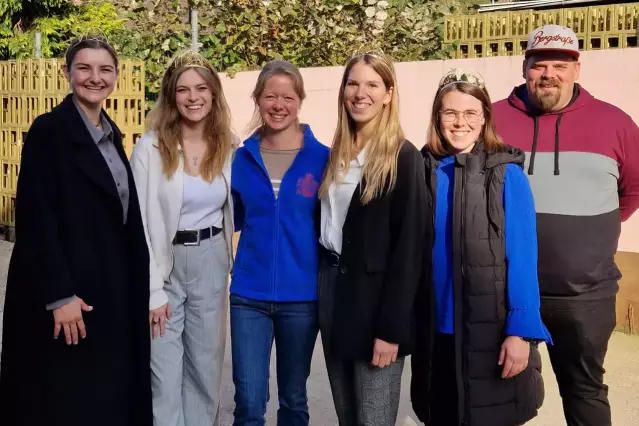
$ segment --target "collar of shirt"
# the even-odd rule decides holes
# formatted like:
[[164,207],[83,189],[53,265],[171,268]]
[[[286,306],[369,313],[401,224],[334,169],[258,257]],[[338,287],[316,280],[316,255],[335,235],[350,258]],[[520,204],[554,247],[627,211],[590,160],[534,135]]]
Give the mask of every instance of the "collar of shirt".
[[360,152],[355,159],[351,161],[351,165],[354,166],[359,167],[363,167],[365,163],[366,155],[366,148],[365,148],[360,151]]
[[366,157],[366,148],[364,148],[354,159],[349,162],[349,167],[339,172],[340,176],[339,181],[343,184],[352,184],[357,185],[361,180]]
[[86,114],[77,101],[75,97],[73,97],[73,101],[82,119],[94,142],[97,144],[102,141],[105,136],[110,140],[113,132],[113,130],[109,122],[103,113],[100,114],[102,129],[100,129],[88,118]]

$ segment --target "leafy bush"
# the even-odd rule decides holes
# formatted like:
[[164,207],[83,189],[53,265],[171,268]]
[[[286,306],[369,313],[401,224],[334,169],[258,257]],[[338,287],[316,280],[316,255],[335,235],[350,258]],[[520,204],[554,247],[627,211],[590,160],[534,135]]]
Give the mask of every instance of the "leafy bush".
[[168,61],[177,51],[191,46],[189,11],[194,6],[198,11],[199,33],[199,49],[219,70],[229,73],[258,68],[271,59],[286,59],[301,67],[341,65],[358,49],[369,47],[381,48],[397,61],[410,61],[449,57],[451,48],[443,51],[441,41],[443,17],[459,8],[464,11],[473,6],[476,0],[244,0],[46,0],[37,2],[50,6],[33,11],[28,27],[9,22],[4,15],[7,10],[18,10],[16,5],[38,0],[2,0],[12,5],[0,10],[4,19],[0,25],[0,54],[5,47],[4,57],[21,58],[33,57],[34,32],[42,32],[42,57],[61,56],[70,38],[95,30],[103,32],[112,42],[122,56],[146,61],[147,91],[158,93],[162,73]]

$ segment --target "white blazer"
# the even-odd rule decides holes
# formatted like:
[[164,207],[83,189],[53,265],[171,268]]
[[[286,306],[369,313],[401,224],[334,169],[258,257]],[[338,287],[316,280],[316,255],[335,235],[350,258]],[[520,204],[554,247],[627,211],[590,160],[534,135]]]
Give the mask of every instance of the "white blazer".
[[[177,231],[183,199],[183,174],[184,166],[181,148],[178,167],[170,180],[164,175],[157,139],[153,131],[143,135],[136,144],[130,160],[138,195],[142,218],[150,254],[150,297],[149,310],[155,309],[168,303],[168,297],[163,289],[165,281],[168,281],[174,262],[172,242]],[[223,207],[223,235],[227,245],[229,260],[229,264],[232,268],[233,261],[232,240],[234,230],[233,217],[233,208],[231,192],[231,166],[235,145],[224,166],[223,175],[227,188],[227,200]]]

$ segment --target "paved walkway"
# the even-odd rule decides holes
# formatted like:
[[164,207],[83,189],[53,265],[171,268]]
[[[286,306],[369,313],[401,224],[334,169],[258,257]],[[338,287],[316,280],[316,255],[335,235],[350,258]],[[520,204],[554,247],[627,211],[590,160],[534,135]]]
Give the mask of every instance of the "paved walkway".
[[[613,426],[632,426],[639,425],[639,372],[639,337],[616,333],[611,340],[606,365],[607,372],[606,379],[610,387],[610,396],[613,412]],[[311,376],[308,383],[309,403],[312,426],[333,426],[337,424],[323,358],[321,344],[318,340],[314,356]],[[538,417],[526,426],[565,426],[561,408],[561,403],[545,348],[541,347],[544,361],[544,377],[546,384],[546,399]],[[233,398],[233,388],[231,372],[230,345],[227,345],[224,374],[222,402],[222,426],[232,426]],[[400,411],[397,426],[411,426],[419,424],[410,408],[408,388],[410,380],[410,363],[407,361],[404,373]],[[4,302],[6,275],[12,245],[0,240],[0,351],[1,345],[2,306]],[[267,425],[276,425],[277,393],[274,377],[275,352],[272,361],[271,400],[269,404],[267,416]],[[0,424],[2,424],[2,416],[0,412]]]
[[[610,342],[606,366],[607,371],[606,380],[610,387],[610,400],[612,405],[614,426],[635,426],[639,424],[639,336],[631,336],[615,332]],[[312,426],[333,426],[337,424],[323,358],[321,344],[319,340],[313,358],[312,374],[308,383],[309,403]],[[527,426],[561,426],[566,424],[563,417],[561,401],[545,346],[541,345],[541,352],[543,359],[543,374],[545,382],[545,402],[537,418],[525,425]],[[419,424],[410,407],[409,388],[411,369],[408,361],[403,375],[401,405],[397,423],[398,426],[411,426]],[[232,425],[233,395],[233,387],[231,377],[231,368],[230,351],[226,350],[224,388],[222,406],[222,426]],[[277,389],[272,378],[271,383],[272,399],[269,404],[267,416],[267,425],[276,425]],[[274,379],[275,372],[272,362],[271,374]]]

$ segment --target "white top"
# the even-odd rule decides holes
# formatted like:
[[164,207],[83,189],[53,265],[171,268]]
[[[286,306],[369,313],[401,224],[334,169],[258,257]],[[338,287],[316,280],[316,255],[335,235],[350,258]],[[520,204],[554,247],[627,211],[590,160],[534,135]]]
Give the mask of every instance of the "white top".
[[215,177],[211,183],[207,182],[200,176],[194,176],[184,173],[183,192],[183,199],[178,226],[178,230],[199,230],[214,226],[218,228],[222,228],[223,214],[222,209],[227,198],[227,191],[226,184],[221,176]]
[[342,230],[354,192],[361,181],[365,159],[365,149],[363,149],[356,158],[349,163],[349,167],[345,175],[338,186],[335,182],[329,186],[328,197],[321,198],[321,229],[320,244],[328,250],[341,254],[342,246]]

